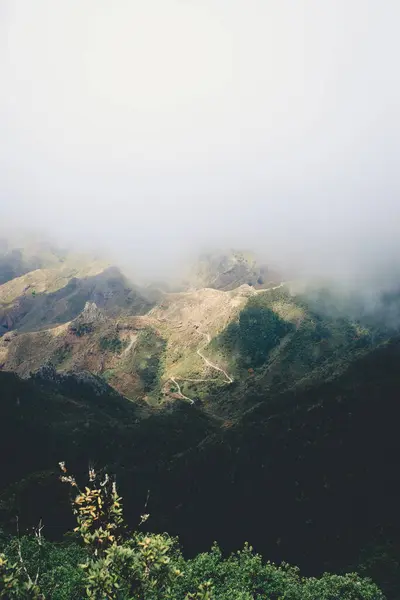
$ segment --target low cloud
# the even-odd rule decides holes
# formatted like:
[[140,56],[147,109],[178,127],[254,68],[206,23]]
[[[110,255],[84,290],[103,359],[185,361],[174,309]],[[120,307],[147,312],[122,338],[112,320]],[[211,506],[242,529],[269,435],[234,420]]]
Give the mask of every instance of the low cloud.
[[323,2],[279,0],[189,0],[117,0],[112,3],[95,1],[3,0],[0,9],[0,56],[2,93],[0,99],[0,195],[2,224],[39,228],[57,239],[85,248],[103,247],[134,273],[166,278],[175,274],[187,260],[206,247],[251,247],[269,262],[313,276],[328,276],[362,287],[396,285],[398,280],[400,211],[398,161],[400,141],[400,76],[395,62],[400,50],[397,28],[400,6],[395,0],[383,3],[376,0],[327,0]]

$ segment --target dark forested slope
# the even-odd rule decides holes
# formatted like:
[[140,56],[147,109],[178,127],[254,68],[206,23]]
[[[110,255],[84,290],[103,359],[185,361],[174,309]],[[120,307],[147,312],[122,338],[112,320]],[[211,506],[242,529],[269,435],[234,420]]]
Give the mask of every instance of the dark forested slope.
[[398,429],[400,413],[400,339],[396,338],[355,360],[344,372],[331,380],[265,397],[255,395],[251,400],[252,408],[233,424],[213,419],[196,407],[179,402],[164,411],[150,411],[121,397],[97,379],[83,383],[70,376],[22,381],[12,374],[0,373],[0,443],[3,460],[0,504],[3,524],[12,529],[12,516],[19,512],[22,524],[28,526],[43,516],[49,537],[57,537],[70,525],[68,505],[57,481],[57,460],[67,460],[78,474],[86,469],[89,462],[117,473],[128,519],[135,519],[143,507],[149,489],[150,528],[179,533],[187,552],[196,552],[207,547],[216,538],[226,550],[240,547],[245,539],[273,560],[287,560],[314,574],[326,568],[335,570],[359,564],[361,552],[369,548],[379,555],[377,560],[368,559],[375,579],[395,585],[388,570],[397,568],[395,563],[382,559],[381,546],[395,557],[400,545],[400,478],[397,464],[400,448]]

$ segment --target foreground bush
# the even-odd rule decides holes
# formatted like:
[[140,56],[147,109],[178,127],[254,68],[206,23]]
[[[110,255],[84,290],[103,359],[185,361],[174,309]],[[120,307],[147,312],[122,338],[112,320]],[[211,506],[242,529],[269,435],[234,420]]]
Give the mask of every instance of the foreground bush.
[[279,566],[266,562],[247,544],[242,550],[225,559],[216,543],[208,553],[203,553],[190,560],[184,560],[177,541],[166,534],[145,534],[139,530],[148,518],[147,513],[141,516],[138,531],[128,534],[123,521],[121,501],[114,482],[106,475],[100,478],[90,469],[88,486],[80,490],[74,478],[67,474],[65,465],[61,463],[62,481],[70,485],[73,493],[72,506],[78,524],[73,533],[80,543],[54,544],[44,541],[40,526],[34,535],[0,540],[3,552],[0,556],[0,598],[50,599],[59,600],[90,598],[96,600],[300,600],[383,600],[384,596],[370,580],[361,578],[357,574],[337,575],[326,574],[319,578],[301,578],[298,568],[283,564]]

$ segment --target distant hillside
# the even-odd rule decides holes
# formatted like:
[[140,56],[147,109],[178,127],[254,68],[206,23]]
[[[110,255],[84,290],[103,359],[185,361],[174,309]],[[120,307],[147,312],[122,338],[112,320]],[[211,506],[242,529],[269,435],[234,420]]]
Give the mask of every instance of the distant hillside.
[[226,365],[235,380],[235,385],[214,396],[213,402],[218,404],[218,410],[231,415],[242,412],[251,405],[252,393],[277,393],[296,386],[314,384],[335,376],[344,370],[358,357],[368,353],[380,343],[390,337],[391,332],[367,320],[344,317],[342,313],[333,316],[321,310],[305,296],[291,293],[286,285],[269,291],[260,291],[252,296],[236,320],[232,321],[221,333],[214,338],[207,349],[209,357]]
[[194,285],[184,292],[169,292],[153,286],[145,289],[135,286],[115,267],[89,257],[66,256],[57,267],[37,269],[0,285],[0,370],[13,371],[24,377],[50,363],[59,372],[90,371],[126,397],[153,406],[161,406],[177,400],[200,404],[213,415],[235,419],[251,407],[253,393],[278,393],[298,385],[306,386],[337,376],[356,358],[367,353],[395,333],[400,313],[399,295],[392,293],[379,299],[381,309],[373,314],[365,310],[361,297],[335,293],[328,288],[293,285],[277,281],[277,275],[266,268],[258,266],[253,254],[232,251],[226,254],[203,255],[199,263]]
[[44,269],[33,271],[0,286],[0,334],[17,329],[21,331],[33,331],[67,322],[76,317],[83,309],[87,301],[95,302],[110,314],[117,315],[120,311],[132,314],[143,313],[151,307],[151,303],[134,288],[115,267],[108,267],[104,264],[91,262],[73,266],[63,266],[58,269]]
[[15,234],[5,236],[5,234],[0,232],[0,285],[29,272],[39,269],[60,268],[72,255],[71,251],[65,248],[61,248],[54,243],[40,237],[31,233],[27,234]]
[[[291,293],[288,286],[279,284],[266,289],[257,289],[246,284],[228,292],[207,288],[178,293],[161,293],[153,307],[143,294],[128,283],[117,269],[109,268],[89,277],[71,279],[65,286],[52,292],[33,294],[22,290],[19,278],[0,286],[0,298],[9,299],[3,322],[5,334],[0,339],[0,369],[14,371],[25,377],[49,362],[59,371],[90,371],[100,376],[118,391],[129,398],[144,401],[151,405],[158,405],[178,399],[200,403],[214,414],[240,414],[249,407],[248,399],[254,391],[280,391],[311,380],[323,380],[341,370],[360,354],[368,352],[391,334],[372,322],[337,315],[331,317],[305,296]],[[20,295],[13,299],[10,289]]]
[[[161,302],[144,315],[139,313],[150,306],[138,295],[136,304],[128,302],[133,298],[131,291],[127,297],[117,289],[116,295],[105,299],[92,293],[91,297],[98,302],[86,302],[74,319],[66,320],[75,313],[62,313],[63,324],[26,331],[23,319],[21,328],[5,334],[0,340],[0,367],[6,371],[14,371],[23,376],[27,376],[44,364],[51,363],[60,371],[74,371],[87,370],[101,376],[116,389],[130,398],[145,399],[152,404],[160,404],[163,400],[178,399],[182,396],[174,393],[174,378],[183,382],[185,378],[196,377],[206,384],[216,376],[218,384],[223,384],[224,378],[214,371],[197,352],[199,348],[207,344],[207,336],[213,336],[224,329],[246,303],[252,292],[245,286],[229,293],[212,290],[202,290],[179,294],[165,294]],[[48,296],[43,304],[38,303],[38,311],[32,306],[30,314],[33,320],[41,314],[40,309],[50,325],[55,308],[61,305],[65,310],[65,303],[58,300],[57,293],[52,297],[48,313],[45,309],[50,300]],[[109,286],[109,275],[107,271],[100,275]],[[74,290],[69,299],[76,301],[77,296]],[[78,296],[79,301],[86,300],[88,296]]]
[[234,289],[244,284],[256,287],[257,288],[268,287],[281,281],[281,276],[276,272],[266,265],[258,263],[256,257],[252,252],[246,251],[231,250],[225,253],[216,252],[201,255],[197,263],[194,267],[189,277],[187,285],[190,289],[197,289],[207,287],[226,291]]

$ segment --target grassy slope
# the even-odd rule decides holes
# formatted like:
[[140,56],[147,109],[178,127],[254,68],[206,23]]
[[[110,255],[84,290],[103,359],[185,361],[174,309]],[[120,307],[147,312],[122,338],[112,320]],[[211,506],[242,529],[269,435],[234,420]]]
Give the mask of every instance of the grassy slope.
[[77,268],[67,267],[55,270],[37,271],[8,282],[0,287],[0,324],[4,332],[14,329],[21,331],[33,331],[67,322],[76,317],[83,309],[87,301],[94,302],[112,316],[120,313],[139,314],[149,309],[152,305],[141,295],[140,291],[131,286],[117,268],[107,268],[101,263],[89,264]]
[[227,416],[236,417],[252,406],[249,398],[258,393],[270,394],[301,385],[312,385],[339,374],[356,358],[371,351],[376,345],[388,337],[388,332],[381,332],[372,325],[367,327],[358,321],[347,319],[340,315],[329,317],[310,305],[304,297],[291,296],[285,287],[251,297],[236,321],[231,323],[220,335],[213,339],[206,351],[214,360],[224,362],[236,381],[213,397],[213,409]]
[[[145,316],[132,319],[123,316],[147,306],[140,297],[130,305],[123,293],[114,295],[114,305],[103,307],[104,319],[82,336],[72,335],[70,323],[0,341],[0,361],[4,368],[25,375],[50,360],[61,370],[86,369],[103,375],[111,385],[130,398],[145,398],[154,405],[169,397],[172,386],[169,377],[177,378],[185,395],[206,403],[209,408],[212,399],[213,411],[232,416],[250,407],[242,398],[248,397],[256,390],[283,390],[302,381],[322,380],[342,369],[360,353],[367,352],[382,339],[373,327],[340,317],[327,317],[300,297],[292,297],[285,288],[258,293],[246,285],[230,292],[207,289],[178,294],[166,294],[161,302]],[[224,375],[211,367],[199,355],[198,350],[213,363],[226,370],[236,382],[227,386]],[[91,291],[91,295],[85,295],[82,300],[96,297],[99,305],[104,294]],[[103,338],[115,340],[115,348],[100,345]],[[74,303],[82,290],[81,286],[72,296]],[[74,314],[76,310],[69,314],[64,312],[62,319]],[[207,335],[214,339],[207,345]],[[41,314],[31,309],[36,318]],[[46,319],[52,316],[45,312]]]
[[[166,294],[160,303],[151,313],[151,322],[118,330],[117,319],[131,315],[145,313],[151,306],[125,279],[117,269],[105,269],[105,264],[58,252],[46,245],[36,252],[36,246],[30,249],[31,264],[51,265],[51,269],[40,269],[9,281],[0,287],[0,318],[4,331],[16,330],[21,334],[16,338],[0,340],[0,366],[25,375],[51,360],[60,370],[87,369],[104,376],[111,385],[130,398],[146,397],[151,403],[158,403],[171,395],[170,377],[177,378],[185,395],[203,402],[218,396],[218,391],[225,396],[223,404],[231,411],[235,396],[242,405],[241,397],[254,389],[283,389],[306,377],[324,376],[327,365],[346,364],[361,347],[369,345],[369,333],[344,320],[323,317],[299,298],[292,298],[282,289],[258,294],[246,285],[227,293],[218,290],[204,289],[181,294]],[[200,266],[201,277],[234,277],[261,276],[253,257],[240,252],[223,256],[207,256]],[[95,302],[107,315],[108,321],[100,324],[79,339],[71,334],[69,323],[78,317],[87,301]],[[236,384],[227,387],[223,374],[210,367],[198,354],[198,350],[234,377]],[[114,339],[118,347],[101,346],[101,338]],[[146,343],[143,327],[148,329],[151,341]],[[215,339],[208,346],[206,335]],[[24,259],[28,265],[29,253],[25,252]],[[204,381],[191,382],[187,379],[199,379]],[[123,352],[128,345],[130,352]]]
[[[129,365],[129,357],[122,352],[129,342],[129,325],[118,333],[118,321],[127,316],[144,313],[151,308],[151,303],[134,287],[124,277],[116,268],[107,268],[101,263],[83,263],[75,267],[63,264],[59,269],[39,270],[8,282],[0,287],[0,332],[5,334],[0,340],[0,369],[15,371],[24,376],[50,361],[61,370],[78,370],[85,369],[100,374],[105,373],[108,378],[116,366],[120,366],[121,377],[116,379],[116,388],[130,397],[144,396],[143,387],[140,377]],[[87,302],[93,302],[100,307],[104,318],[93,324],[81,335],[82,329],[74,335],[73,328],[84,316],[83,310]],[[102,346],[102,338],[119,340],[116,347]]]
[[16,335],[8,341],[7,337],[0,341],[0,357],[4,371],[13,371],[24,377],[37,370],[44,364],[52,363],[59,372],[87,370],[100,376],[119,392],[132,399],[144,398],[145,394],[159,392],[159,380],[165,343],[162,338],[158,335],[139,318],[133,319],[118,319],[108,318],[103,312],[99,311],[101,318],[93,322],[86,322],[83,314],[71,322],[57,327],[40,331]]

